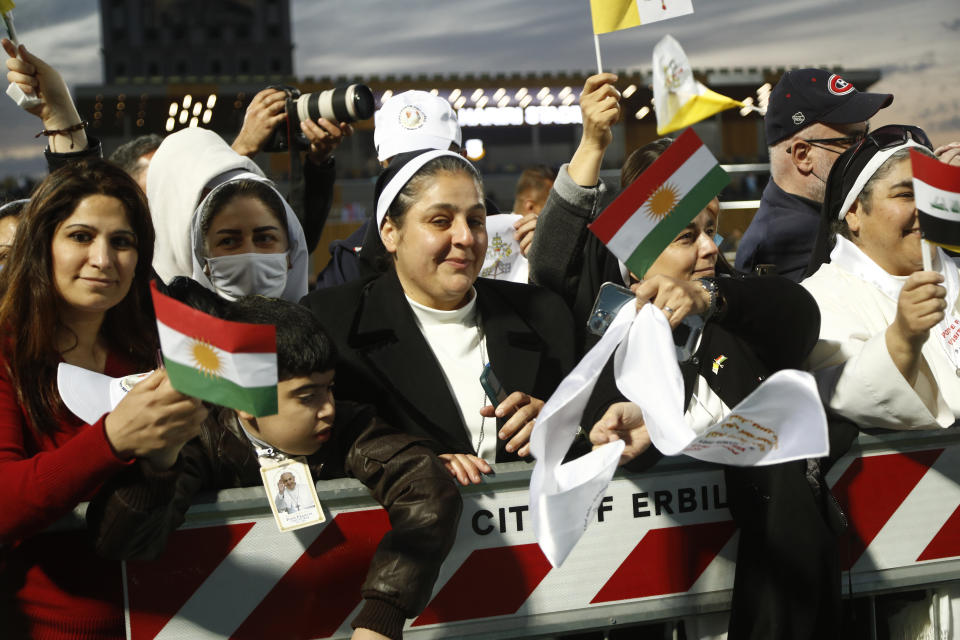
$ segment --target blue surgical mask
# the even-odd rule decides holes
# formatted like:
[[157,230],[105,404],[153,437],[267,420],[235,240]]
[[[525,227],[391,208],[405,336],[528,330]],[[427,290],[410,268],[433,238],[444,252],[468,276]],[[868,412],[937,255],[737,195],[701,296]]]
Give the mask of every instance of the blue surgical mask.
[[217,293],[228,300],[233,300],[246,295],[259,295],[275,298],[280,297],[286,285],[289,266],[288,252],[281,253],[250,253],[206,258],[207,275]]

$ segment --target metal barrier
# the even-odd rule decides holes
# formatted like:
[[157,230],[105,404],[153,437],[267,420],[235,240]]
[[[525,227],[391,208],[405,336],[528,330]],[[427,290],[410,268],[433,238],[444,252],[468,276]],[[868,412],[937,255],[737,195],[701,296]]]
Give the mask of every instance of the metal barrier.
[[[653,471],[638,475],[618,473],[586,534],[562,567],[553,570],[534,541],[527,507],[530,466],[522,463],[502,464],[484,484],[463,489],[464,505],[457,542],[443,567],[427,610],[406,625],[405,636],[412,639],[529,637],[610,628],[725,610],[729,606],[737,533],[726,507],[722,471],[681,456],[661,461]],[[339,480],[318,483],[318,493],[329,517],[325,524],[289,533],[278,532],[261,488],[235,489],[202,498],[189,510],[186,524],[173,535],[164,556],[154,562],[129,562],[124,568],[129,638],[347,638],[350,633],[349,622],[360,606],[360,589],[369,560],[390,523],[357,481]],[[960,430],[863,435],[829,473],[828,481],[852,523],[840,545],[848,553],[843,591],[861,595],[935,585],[960,576]],[[61,526],[77,526],[82,509]]]

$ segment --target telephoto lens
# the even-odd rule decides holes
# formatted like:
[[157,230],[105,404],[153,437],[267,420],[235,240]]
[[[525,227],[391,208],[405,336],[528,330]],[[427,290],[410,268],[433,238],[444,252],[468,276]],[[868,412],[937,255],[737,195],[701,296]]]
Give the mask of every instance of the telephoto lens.
[[297,114],[300,120],[316,120],[322,117],[334,123],[345,122],[349,123],[367,119],[373,116],[375,108],[375,100],[372,92],[367,86],[360,84],[354,84],[344,87],[340,87],[316,93],[304,94],[297,99]]

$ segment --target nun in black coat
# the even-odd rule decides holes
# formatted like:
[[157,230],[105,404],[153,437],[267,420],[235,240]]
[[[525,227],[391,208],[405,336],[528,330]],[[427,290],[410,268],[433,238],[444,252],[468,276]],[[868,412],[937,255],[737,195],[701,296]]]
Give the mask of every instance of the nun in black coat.
[[[470,162],[449,150],[399,154],[377,181],[377,219],[386,253],[385,271],[338,287],[315,291],[302,301],[317,315],[337,345],[340,356],[336,377],[336,397],[376,404],[380,416],[402,431],[427,437],[461,483],[477,482],[490,470],[489,463],[517,460],[527,457],[529,435],[539,409],[574,364],[574,335],[570,311],[559,296],[540,287],[477,278],[486,253],[485,208],[480,176]],[[488,364],[507,396],[494,406],[487,400],[479,377]]]

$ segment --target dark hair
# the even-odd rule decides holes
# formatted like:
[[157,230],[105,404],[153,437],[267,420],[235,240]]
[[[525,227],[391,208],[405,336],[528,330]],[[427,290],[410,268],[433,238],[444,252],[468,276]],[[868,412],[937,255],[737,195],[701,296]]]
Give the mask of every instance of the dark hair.
[[110,196],[121,201],[136,237],[138,256],[130,291],[118,304],[106,311],[100,334],[111,350],[122,354],[141,370],[153,368],[158,342],[149,287],[154,246],[154,232],[145,196],[131,177],[116,166],[98,159],[67,165],[53,172],[36,188],[23,212],[7,265],[0,273],[0,330],[5,334],[0,346],[6,361],[7,373],[33,429],[47,434],[55,428],[55,420],[65,411],[57,389],[56,374],[61,355],[57,348],[57,335],[66,328],[61,322],[58,309],[59,295],[54,284],[52,244],[56,230],[85,198],[94,195]]
[[225,305],[222,314],[223,319],[238,322],[274,325],[276,329],[278,375],[280,380],[327,371],[334,368],[336,359],[335,346],[318,320],[306,307],[285,300],[253,295],[242,297]]
[[146,167],[141,162],[141,156],[156,151],[163,141],[163,137],[157,134],[147,134],[135,138],[119,146],[109,157],[109,161],[115,164],[136,179]]
[[12,216],[19,216],[28,202],[28,199],[20,199],[11,201],[1,206],[0,207],[0,219]]
[[450,156],[441,156],[425,163],[404,186],[397,195],[387,210],[386,214],[399,229],[402,225],[404,215],[416,201],[425,186],[440,174],[447,173],[463,173],[474,179],[480,192],[483,193],[483,182],[480,176],[466,160]]
[[664,137],[650,142],[635,150],[627,157],[621,170],[621,188],[625,188],[627,185],[631,184],[673,143],[672,139]]
[[208,231],[216,215],[235,198],[245,197],[257,199],[273,214],[289,237],[289,230],[287,222],[286,210],[282,199],[278,192],[266,182],[252,179],[240,179],[229,181],[214,189],[205,200],[201,214],[201,230],[204,236]]
[[536,199],[541,201],[545,199],[557,177],[556,170],[545,165],[538,165],[524,170],[521,174],[516,185],[515,194],[514,211],[516,212],[519,208],[521,197],[529,193],[536,196]]

